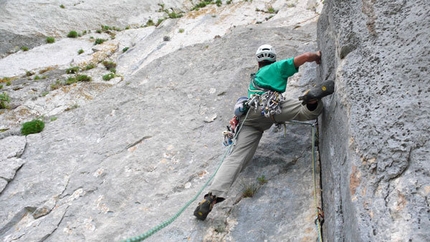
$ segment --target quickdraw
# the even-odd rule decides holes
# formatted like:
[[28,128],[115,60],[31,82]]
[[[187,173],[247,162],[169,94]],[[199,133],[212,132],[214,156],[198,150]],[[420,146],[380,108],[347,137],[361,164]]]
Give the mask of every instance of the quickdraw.
[[226,146],[233,144],[233,139],[238,128],[239,120],[240,119],[236,116],[235,116],[229,121],[229,125],[227,127],[227,131],[223,131],[223,145]]
[[261,114],[267,118],[280,114],[282,112],[281,103],[284,99],[283,95],[278,92],[269,90],[267,91],[261,95],[253,95],[248,102],[249,106],[254,108],[255,111],[257,111],[258,107],[261,106]]

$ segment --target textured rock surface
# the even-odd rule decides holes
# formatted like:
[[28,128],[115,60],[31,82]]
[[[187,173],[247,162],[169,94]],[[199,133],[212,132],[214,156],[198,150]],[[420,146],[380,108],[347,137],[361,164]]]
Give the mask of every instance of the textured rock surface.
[[[280,57],[289,57],[305,51],[323,50],[323,65],[306,64],[295,77],[290,79],[286,95],[295,98],[312,84],[325,79],[336,80],[336,93],[324,99],[326,107],[319,121],[319,137],[325,219],[323,234],[325,241],[429,241],[429,169],[429,74],[429,8],[424,0],[409,2],[400,0],[354,1],[326,0],[324,11],[317,24],[320,1],[267,0],[239,1],[220,7],[212,5],[198,11],[192,11],[179,19],[167,19],[158,27],[136,28],[149,20],[167,16],[160,7],[187,12],[197,1],[164,1],[161,5],[156,2],[124,1],[108,4],[104,1],[76,2],[14,1],[0,0],[0,49],[3,56],[0,60],[0,78],[11,77],[11,85],[1,84],[11,98],[10,109],[0,111],[0,240],[5,241],[118,241],[144,233],[172,217],[191,200],[191,205],[171,224],[150,237],[147,241],[317,241],[311,149],[310,125],[288,124],[285,133],[272,128],[264,136],[253,160],[233,186],[228,200],[216,206],[205,222],[195,220],[191,213],[202,196],[201,189],[214,173],[225,152],[221,144],[221,132],[232,115],[232,107],[237,97],[245,95],[250,73],[256,70],[253,54],[260,44],[269,43],[275,46]],[[81,72],[92,77],[92,82],[51,87],[71,76],[65,70],[75,65],[84,66],[93,63],[97,67]],[[18,134],[21,123],[40,117],[47,123],[42,133],[25,136]],[[116,61],[118,77],[108,81],[101,80],[108,70],[100,63],[103,59]],[[252,198],[241,198],[243,189],[256,183],[263,175],[267,181]],[[100,25],[119,26],[131,25],[132,29],[115,32],[115,39],[108,34],[94,32]],[[90,29],[92,33],[76,39],[64,38],[72,28],[80,31]],[[57,37],[54,44],[42,44],[49,35]],[[108,39],[103,45],[93,45],[95,37]],[[31,14],[23,13],[22,5],[33,10]],[[17,51],[24,44],[32,48],[28,51]],[[271,14],[268,10],[271,6],[279,12]]]
[[321,142],[323,198],[326,221],[324,228],[326,241],[430,241],[430,212],[429,208],[430,182],[430,165],[428,155],[430,151],[429,132],[430,88],[429,68],[430,60],[429,34],[430,26],[430,8],[426,1],[332,1],[325,1],[325,8],[319,20],[318,33],[319,44],[324,53],[323,76],[336,79],[336,93],[323,116]]
[[[3,90],[11,96],[10,109],[1,111],[0,122],[2,130],[0,144],[7,151],[0,162],[8,164],[8,173],[1,173],[0,218],[0,236],[2,241],[118,241],[144,233],[170,218],[192,199],[197,198],[172,224],[150,237],[147,241],[214,241],[315,240],[317,235],[314,223],[315,207],[313,196],[313,176],[311,162],[311,128],[306,125],[288,125],[285,138],[283,131],[269,130],[254,160],[234,185],[227,201],[219,205],[205,222],[197,221],[191,214],[203,194],[198,193],[214,173],[226,150],[221,144],[221,134],[232,115],[232,108],[236,99],[246,93],[250,73],[257,69],[253,53],[259,45],[268,42],[276,46],[280,57],[289,57],[304,51],[316,51],[316,26],[318,1],[299,3],[280,1],[263,1],[239,2],[219,8],[213,5],[178,19],[169,19],[159,26],[119,31],[112,40],[106,33],[86,35],[76,39],[59,39],[53,44],[40,46],[8,55],[0,60],[0,77],[12,77],[11,85],[4,85]],[[290,82],[288,96],[296,97],[316,81],[317,65],[308,63]],[[65,70],[75,65],[84,66],[90,63],[97,64],[95,68],[81,73],[92,76],[92,82],[66,85],[53,89],[52,85],[71,76]],[[41,118],[47,123],[42,133],[19,137],[19,125],[34,118]],[[108,72],[100,62],[104,58],[115,61],[119,77],[106,82],[101,77]],[[243,188],[257,185],[257,178],[264,176],[267,181],[252,198],[241,198]],[[93,46],[94,37],[109,39],[104,44]],[[270,6],[280,11],[276,14],[264,13]],[[105,11],[122,11],[116,7]],[[78,56],[77,51],[82,48],[85,52]],[[122,16],[129,16],[126,7]],[[121,50],[125,47],[130,47],[126,53]],[[34,81],[35,75],[44,77]],[[81,26],[81,22],[76,20],[76,26]]]

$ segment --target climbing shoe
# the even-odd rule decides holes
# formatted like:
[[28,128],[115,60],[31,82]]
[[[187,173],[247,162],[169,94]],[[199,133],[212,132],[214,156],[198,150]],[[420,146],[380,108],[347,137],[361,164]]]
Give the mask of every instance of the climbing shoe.
[[334,82],[332,81],[325,81],[308,90],[304,93],[304,95],[299,97],[299,100],[301,100],[303,105],[307,104],[311,101],[315,101],[333,93],[334,91]]
[[224,201],[226,199],[217,197],[211,193],[209,193],[205,195],[203,200],[201,201],[197,207],[194,212],[194,216],[195,216],[200,220],[205,220],[208,215],[211,211],[213,207],[216,203]]

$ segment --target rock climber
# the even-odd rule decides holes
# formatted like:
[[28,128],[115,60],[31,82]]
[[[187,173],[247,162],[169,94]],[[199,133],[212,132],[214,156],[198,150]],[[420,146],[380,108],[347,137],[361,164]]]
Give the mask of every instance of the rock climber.
[[230,154],[223,162],[214,178],[208,192],[195,210],[194,215],[200,220],[205,220],[215,204],[224,201],[230,188],[240,173],[246,166],[252,158],[256,150],[264,131],[268,129],[274,124],[281,123],[292,120],[303,121],[316,119],[321,113],[323,108],[322,98],[334,92],[334,81],[325,81],[307,91],[298,99],[290,99],[282,96],[286,89],[288,78],[298,72],[300,66],[308,62],[314,62],[320,65],[321,59],[321,52],[307,52],[291,58],[276,61],[276,51],[271,45],[265,44],[258,48],[255,55],[258,63],[258,71],[251,75],[251,80],[248,90],[247,105],[250,109],[254,108],[256,112],[248,110],[246,118],[241,117],[237,119],[240,128]]

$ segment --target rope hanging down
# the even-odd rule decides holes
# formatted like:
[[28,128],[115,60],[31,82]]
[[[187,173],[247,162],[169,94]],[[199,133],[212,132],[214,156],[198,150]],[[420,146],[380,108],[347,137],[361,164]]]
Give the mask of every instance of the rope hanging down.
[[313,192],[314,196],[314,201],[315,205],[316,213],[315,223],[318,235],[318,242],[322,242],[322,229],[321,227],[324,220],[324,215],[322,209],[318,206],[317,189],[316,168],[316,157],[315,153],[316,129],[317,122],[311,123],[302,122],[294,121],[289,121],[289,123],[310,125],[312,129],[311,139],[312,145],[311,143],[312,151],[311,157],[312,167],[313,182],[314,190]]

